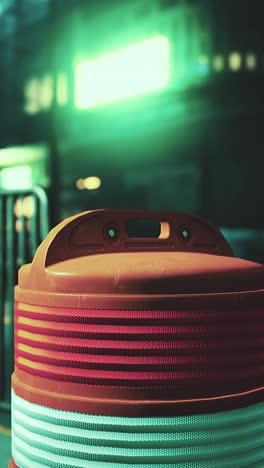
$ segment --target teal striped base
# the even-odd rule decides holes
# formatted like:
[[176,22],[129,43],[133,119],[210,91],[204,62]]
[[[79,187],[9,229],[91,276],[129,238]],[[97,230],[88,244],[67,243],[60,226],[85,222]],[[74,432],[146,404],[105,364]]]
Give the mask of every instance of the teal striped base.
[[21,468],[126,468],[174,468],[220,468],[264,467],[264,403],[259,403],[242,409],[208,414],[173,417],[148,417],[136,418],[93,415],[53,409],[31,403],[19,397],[12,390],[12,452],[15,463]]

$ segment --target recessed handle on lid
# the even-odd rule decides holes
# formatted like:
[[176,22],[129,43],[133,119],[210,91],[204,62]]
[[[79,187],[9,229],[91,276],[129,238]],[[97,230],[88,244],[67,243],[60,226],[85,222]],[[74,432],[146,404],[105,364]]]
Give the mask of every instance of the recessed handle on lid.
[[[232,250],[218,229],[207,221],[195,215],[183,213],[184,212],[106,209],[101,209],[82,213],[67,219],[53,229],[38,249],[33,262],[43,260],[43,268],[69,259],[91,255],[117,252],[162,251],[183,251],[208,253],[217,255],[232,256]],[[148,220],[160,220],[160,232],[158,237],[129,237],[127,230],[127,223],[136,220]]]

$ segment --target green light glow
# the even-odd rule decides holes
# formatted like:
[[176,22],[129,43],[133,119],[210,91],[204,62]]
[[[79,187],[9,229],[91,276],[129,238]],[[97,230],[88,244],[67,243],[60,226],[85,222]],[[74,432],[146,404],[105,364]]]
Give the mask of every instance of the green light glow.
[[93,107],[100,104],[111,102],[122,99],[126,97],[130,97],[156,90],[164,87],[168,84],[169,78],[169,42],[167,38],[162,36],[158,36],[127,48],[111,53],[93,60],[88,60],[77,65],[75,73],[75,103],[77,107],[81,109]]
[[116,233],[114,229],[110,229],[108,232],[110,238],[114,238],[116,234]]
[[61,106],[66,105],[68,101],[68,85],[67,78],[66,74],[61,72],[61,73],[58,74],[57,79],[57,93],[56,97],[57,99],[57,103]]
[[182,233],[183,238],[186,239],[189,237],[189,232],[187,230],[183,230]]
[[256,55],[252,53],[246,55],[246,67],[250,70],[254,70],[256,68],[257,64],[257,62]]
[[215,56],[215,57],[213,61],[213,66],[214,70],[218,72],[223,70],[224,68],[224,57],[220,55],[219,55]]
[[233,71],[237,71],[240,69],[242,61],[241,54],[237,52],[234,52],[230,54],[229,59],[229,65],[231,70]]
[[25,165],[23,166],[17,166],[15,167],[2,169],[1,173],[1,184],[2,188],[7,189],[26,189],[32,187],[32,171],[30,166]]
[[42,78],[40,91],[39,98],[39,110],[46,110],[50,108],[52,104],[53,98],[53,80],[51,75],[47,74]]
[[25,102],[24,109],[25,113],[32,115],[36,114],[39,110],[39,104],[38,100],[40,89],[40,80],[36,78],[31,78],[26,84],[24,90],[24,94]]
[[198,67],[199,73],[204,74],[208,73],[209,69],[209,61],[207,56],[203,56],[203,55],[199,57],[198,62]]
[[45,144],[37,144],[35,145],[30,145],[9,147],[0,149],[0,166],[4,167],[13,165],[16,166],[21,166],[33,162],[41,161],[47,159],[49,155],[49,147]]

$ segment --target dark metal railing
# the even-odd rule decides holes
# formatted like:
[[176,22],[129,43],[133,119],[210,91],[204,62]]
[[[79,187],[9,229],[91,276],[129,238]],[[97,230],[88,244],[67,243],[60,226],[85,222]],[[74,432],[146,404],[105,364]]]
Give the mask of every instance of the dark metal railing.
[[14,346],[14,310],[13,306],[14,300],[14,287],[17,282],[17,274],[19,269],[23,264],[31,262],[38,246],[48,233],[49,229],[48,198],[43,188],[39,186],[26,190],[6,190],[0,189],[0,299],[0,409],[10,409],[10,399],[11,375],[13,371],[14,354],[13,350]]

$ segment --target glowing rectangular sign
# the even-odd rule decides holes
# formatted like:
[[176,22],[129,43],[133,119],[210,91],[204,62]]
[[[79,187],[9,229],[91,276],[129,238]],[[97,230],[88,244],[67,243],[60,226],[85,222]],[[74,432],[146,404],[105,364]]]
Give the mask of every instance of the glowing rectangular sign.
[[81,109],[93,107],[103,103],[107,103],[150,92],[164,87],[168,84],[169,80],[170,65],[169,60],[169,42],[167,38],[163,36],[158,36],[137,44],[92,60],[85,61],[78,64],[75,71],[75,105]]

